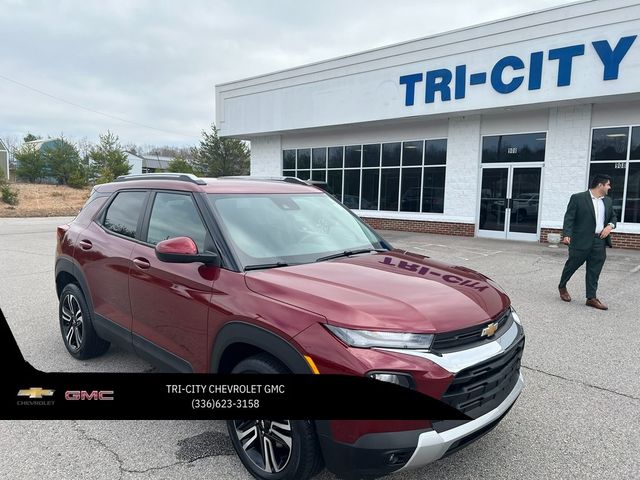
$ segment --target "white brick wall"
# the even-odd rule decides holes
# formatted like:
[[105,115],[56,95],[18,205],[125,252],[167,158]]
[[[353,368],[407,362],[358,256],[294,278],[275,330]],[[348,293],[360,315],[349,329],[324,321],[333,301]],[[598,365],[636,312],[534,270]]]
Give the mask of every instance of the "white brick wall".
[[445,198],[444,202],[445,216],[460,218],[467,222],[475,222],[477,210],[477,197],[480,151],[480,139],[481,117],[477,115],[449,119],[449,130],[447,146],[447,160]]
[[256,137],[251,139],[251,157],[250,174],[253,176],[279,176],[282,174],[281,169],[281,146],[282,144],[280,135],[274,135],[270,136]]
[[563,217],[571,194],[587,189],[588,178],[590,145],[591,112],[592,108],[590,104],[576,106],[551,108],[549,114],[549,132],[547,136],[547,140],[541,206],[541,228],[562,228]]

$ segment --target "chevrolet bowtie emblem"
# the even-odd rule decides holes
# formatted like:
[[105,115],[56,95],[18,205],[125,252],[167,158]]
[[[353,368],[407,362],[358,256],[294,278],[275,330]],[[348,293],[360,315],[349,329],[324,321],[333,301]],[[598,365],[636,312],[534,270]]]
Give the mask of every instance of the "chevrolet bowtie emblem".
[[492,323],[487,326],[487,327],[483,329],[481,333],[481,337],[490,337],[494,335],[498,329],[498,324],[496,323]]
[[40,387],[32,387],[29,389],[22,389],[18,391],[18,396],[26,396],[30,398],[34,398],[39,399],[45,396],[51,396],[54,394],[54,390],[44,389]]

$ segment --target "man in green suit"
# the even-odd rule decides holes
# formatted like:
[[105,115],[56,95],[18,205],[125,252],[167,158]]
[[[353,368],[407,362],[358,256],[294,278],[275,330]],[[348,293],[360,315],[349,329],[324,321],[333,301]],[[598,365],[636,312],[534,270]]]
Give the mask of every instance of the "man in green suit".
[[612,246],[610,233],[616,226],[617,219],[612,207],[612,200],[607,196],[611,186],[611,177],[604,174],[596,174],[591,181],[589,190],[571,195],[564,218],[563,231],[563,242],[569,246],[569,257],[564,267],[559,284],[559,291],[562,301],[570,302],[571,298],[566,287],[568,281],[578,268],[586,262],[586,305],[603,310],[609,309],[596,296],[599,276],[606,258],[605,246]]

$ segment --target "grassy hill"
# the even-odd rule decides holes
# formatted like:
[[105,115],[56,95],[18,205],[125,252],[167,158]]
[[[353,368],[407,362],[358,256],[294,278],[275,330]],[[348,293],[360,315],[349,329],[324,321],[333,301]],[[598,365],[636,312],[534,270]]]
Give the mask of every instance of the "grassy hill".
[[0,217],[37,217],[60,216],[75,216],[84,204],[90,193],[91,188],[81,189],[75,189],[65,186],[38,184],[27,184],[15,183],[10,186],[18,192],[18,204],[15,206],[8,205],[0,201]]

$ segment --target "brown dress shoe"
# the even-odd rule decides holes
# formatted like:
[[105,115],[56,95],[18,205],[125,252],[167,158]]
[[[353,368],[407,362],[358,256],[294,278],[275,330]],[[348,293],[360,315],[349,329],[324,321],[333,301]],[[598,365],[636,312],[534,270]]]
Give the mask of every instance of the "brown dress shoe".
[[595,298],[591,298],[586,300],[586,305],[597,309],[604,310],[608,310],[608,307],[599,300],[600,299]]
[[568,288],[560,288],[558,289],[559,291],[560,297],[563,301],[568,302],[572,301],[571,300],[571,297],[568,292],[567,289]]

